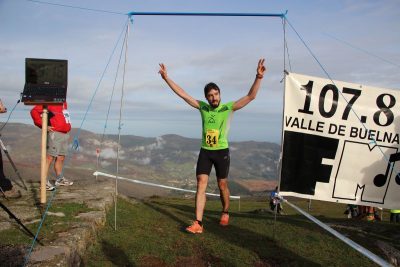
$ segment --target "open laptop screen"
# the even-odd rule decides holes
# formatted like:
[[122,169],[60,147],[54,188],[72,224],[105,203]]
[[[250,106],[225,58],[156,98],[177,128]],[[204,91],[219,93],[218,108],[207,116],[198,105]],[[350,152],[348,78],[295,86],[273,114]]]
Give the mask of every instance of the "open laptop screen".
[[26,58],[26,69],[25,73],[26,77],[26,84],[37,85],[46,85],[57,86],[67,88],[67,80],[68,66],[67,60],[49,59],[42,59]]

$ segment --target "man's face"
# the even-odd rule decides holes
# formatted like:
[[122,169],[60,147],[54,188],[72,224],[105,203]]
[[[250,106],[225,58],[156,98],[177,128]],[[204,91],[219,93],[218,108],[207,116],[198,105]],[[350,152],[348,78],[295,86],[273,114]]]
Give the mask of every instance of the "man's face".
[[206,98],[210,106],[214,107],[212,108],[217,108],[219,106],[220,102],[220,95],[219,91],[215,89],[212,89],[207,93]]

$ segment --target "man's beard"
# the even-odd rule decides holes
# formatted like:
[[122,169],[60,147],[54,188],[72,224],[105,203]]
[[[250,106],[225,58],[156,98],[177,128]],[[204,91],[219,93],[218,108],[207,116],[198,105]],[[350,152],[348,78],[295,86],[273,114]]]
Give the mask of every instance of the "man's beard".
[[214,107],[212,108],[217,108],[219,106],[220,102],[220,99],[215,105],[213,102],[209,102],[210,106]]

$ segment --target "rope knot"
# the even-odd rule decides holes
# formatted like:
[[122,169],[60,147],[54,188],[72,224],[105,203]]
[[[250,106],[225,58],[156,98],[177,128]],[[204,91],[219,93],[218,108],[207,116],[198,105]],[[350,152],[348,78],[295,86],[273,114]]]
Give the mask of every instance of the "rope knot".
[[78,149],[79,151],[79,141],[77,137],[75,137],[73,141],[72,148],[72,149],[77,151]]

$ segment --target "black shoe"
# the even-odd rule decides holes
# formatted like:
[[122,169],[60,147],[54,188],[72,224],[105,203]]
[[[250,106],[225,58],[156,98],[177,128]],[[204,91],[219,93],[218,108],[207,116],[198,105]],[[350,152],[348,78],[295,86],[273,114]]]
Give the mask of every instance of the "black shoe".
[[8,199],[17,199],[22,197],[21,192],[13,187],[13,188],[9,189],[11,190],[4,191],[4,195],[2,196],[4,196]]

